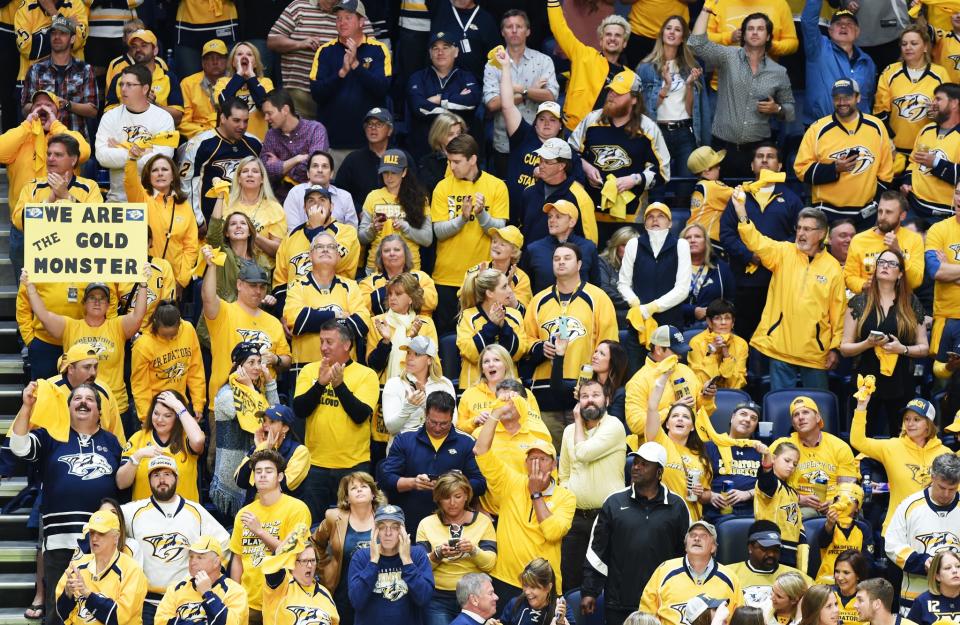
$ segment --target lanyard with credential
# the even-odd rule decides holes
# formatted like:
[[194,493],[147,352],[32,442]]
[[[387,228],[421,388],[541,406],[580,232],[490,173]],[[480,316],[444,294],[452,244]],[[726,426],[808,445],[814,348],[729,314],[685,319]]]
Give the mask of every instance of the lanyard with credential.
[[462,31],[463,35],[460,45],[463,53],[467,54],[471,52],[471,47],[467,36],[467,32],[474,20],[479,10],[479,5],[475,7],[466,24],[464,24],[455,6],[453,6],[451,1],[451,7],[455,18]]

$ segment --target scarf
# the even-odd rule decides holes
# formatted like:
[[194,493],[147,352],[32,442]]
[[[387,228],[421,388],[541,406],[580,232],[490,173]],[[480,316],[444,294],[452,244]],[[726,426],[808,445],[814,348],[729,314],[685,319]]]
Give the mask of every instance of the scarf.
[[411,325],[416,318],[416,314],[412,312],[405,314],[397,313],[390,309],[384,315],[386,321],[394,330],[391,340],[391,350],[386,369],[384,380],[400,375],[406,356],[405,351],[401,349],[409,343],[410,337],[408,333]]
[[626,206],[635,199],[636,195],[630,190],[620,193],[617,188],[616,177],[612,174],[608,174],[601,190],[601,198],[600,209],[605,212],[609,212],[611,216],[622,220],[626,218]]
[[33,142],[34,148],[33,168],[37,178],[43,177],[46,169],[46,163],[45,156],[47,152],[47,137],[42,122],[38,119],[34,119],[30,125],[30,131],[34,136]]
[[231,373],[228,380],[234,399],[235,416],[241,428],[248,433],[255,433],[260,427],[260,422],[256,413],[266,410],[269,406],[265,397],[258,391],[238,382],[236,373]]

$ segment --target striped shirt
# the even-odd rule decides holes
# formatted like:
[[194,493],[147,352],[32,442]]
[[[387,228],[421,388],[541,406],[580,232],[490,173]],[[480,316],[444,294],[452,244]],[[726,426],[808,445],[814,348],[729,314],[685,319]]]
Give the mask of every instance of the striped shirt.
[[[299,42],[312,37],[318,37],[325,42],[338,37],[335,15],[324,11],[310,0],[293,0],[282,13],[270,31],[269,35],[285,36]],[[281,70],[284,87],[310,91],[309,77],[312,67],[315,50],[295,50],[281,55]],[[369,22],[364,24],[364,36],[372,37],[374,32]]]
[[123,34],[123,22],[134,18],[137,14],[135,9],[142,4],[144,0],[83,0],[89,9],[89,38],[121,38]]
[[717,107],[712,127],[712,134],[719,139],[736,144],[756,142],[771,137],[770,116],[757,111],[756,102],[771,98],[782,106],[782,117],[789,122],[794,119],[794,100],[790,80],[784,67],[765,56],[754,75],[744,49],[737,47],[728,47],[709,41],[705,35],[691,35],[688,45],[693,52],[710,66],[718,68],[720,76]]

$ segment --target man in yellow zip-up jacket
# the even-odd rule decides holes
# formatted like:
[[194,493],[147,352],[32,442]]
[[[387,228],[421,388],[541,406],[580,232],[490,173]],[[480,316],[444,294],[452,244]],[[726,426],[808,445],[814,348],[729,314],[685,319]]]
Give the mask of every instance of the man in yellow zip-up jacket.
[[737,188],[731,199],[739,220],[738,232],[746,247],[757,255],[764,266],[773,274],[761,320],[751,340],[751,346],[770,358],[771,390],[795,387],[798,373],[805,388],[829,388],[826,371],[837,366],[846,302],[842,269],[837,261],[822,248],[827,232],[827,220],[821,210],[806,207],[798,214],[796,243],[775,241],[761,234],[747,216],[743,189]]
[[629,25],[624,18],[614,15],[605,18],[598,28],[598,35],[600,51],[578,40],[566,22],[562,10],[560,0],[547,0],[547,11],[551,30],[561,50],[572,61],[563,112],[566,126],[571,131],[592,110],[602,108],[603,102],[600,97],[611,78],[624,69],[620,59],[630,35]]

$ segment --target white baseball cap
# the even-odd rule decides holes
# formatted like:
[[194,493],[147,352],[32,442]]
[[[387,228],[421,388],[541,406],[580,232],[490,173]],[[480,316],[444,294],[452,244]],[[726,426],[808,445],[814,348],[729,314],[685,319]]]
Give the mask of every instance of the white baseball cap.
[[665,449],[661,444],[654,442],[646,442],[639,447],[637,451],[631,452],[628,456],[640,457],[649,462],[657,463],[664,469],[667,461],[667,453]]
[[542,158],[554,160],[560,158],[567,160],[572,159],[572,151],[570,145],[562,139],[558,138],[552,138],[545,141],[535,152]]

